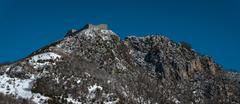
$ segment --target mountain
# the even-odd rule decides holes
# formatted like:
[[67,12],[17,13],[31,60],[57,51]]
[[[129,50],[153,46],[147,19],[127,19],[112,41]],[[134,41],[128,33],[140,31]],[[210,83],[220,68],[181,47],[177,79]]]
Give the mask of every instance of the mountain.
[[166,37],[158,35],[154,35],[142,37],[129,36],[122,40],[113,31],[108,29],[108,26],[104,24],[96,25],[89,24],[78,30],[72,29],[67,33],[63,39],[51,44],[36,51],[27,57],[19,61],[8,64],[4,64],[0,66],[0,104],[88,104],[178,104],[240,104],[240,75],[237,73],[227,72],[210,57],[201,55],[192,49],[190,45],[184,42],[178,43],[171,40]]

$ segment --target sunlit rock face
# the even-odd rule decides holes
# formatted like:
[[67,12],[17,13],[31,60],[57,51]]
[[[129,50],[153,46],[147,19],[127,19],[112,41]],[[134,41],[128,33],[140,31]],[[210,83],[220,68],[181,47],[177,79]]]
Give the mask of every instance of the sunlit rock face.
[[[159,35],[151,35],[143,37],[129,36],[123,40],[115,33],[111,30],[109,30],[107,25],[103,24],[97,25],[88,24],[81,29],[73,29],[67,32],[64,39],[51,44],[36,51],[27,57],[17,62],[6,64],[0,66],[0,93],[4,95],[0,97],[11,99],[15,99],[14,102],[23,102],[43,104],[96,104],[100,103],[107,104],[192,104],[236,104],[240,103],[240,78],[239,74],[235,73],[226,72],[209,57],[200,55],[188,45],[184,43],[178,43],[171,40],[166,37]],[[5,103],[10,100],[4,100],[0,102]]]

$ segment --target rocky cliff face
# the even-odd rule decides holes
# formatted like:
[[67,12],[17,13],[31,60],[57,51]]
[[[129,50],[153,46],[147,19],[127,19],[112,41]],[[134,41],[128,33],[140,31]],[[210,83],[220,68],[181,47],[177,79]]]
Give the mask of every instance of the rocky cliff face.
[[[90,104],[94,103],[115,104],[160,104],[164,103],[169,104],[217,104],[221,103],[232,104],[236,104],[240,103],[240,78],[239,74],[226,72],[209,57],[197,54],[193,49],[187,45],[182,43],[177,43],[163,36],[156,35],[141,37],[130,36],[123,40],[120,40],[119,36],[112,31],[107,29],[107,25],[102,24],[100,25],[86,25],[83,29],[77,30],[70,30],[63,39],[38,50],[27,57],[17,62],[0,66],[0,93],[12,98],[21,99],[20,103],[25,102],[43,104]],[[8,103],[4,99],[1,103]]]

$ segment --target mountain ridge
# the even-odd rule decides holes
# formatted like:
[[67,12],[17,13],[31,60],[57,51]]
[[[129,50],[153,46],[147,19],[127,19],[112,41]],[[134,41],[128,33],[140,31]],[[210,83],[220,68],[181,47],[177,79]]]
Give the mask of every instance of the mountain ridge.
[[231,73],[224,71],[222,67],[215,63],[213,59],[207,56],[200,55],[185,43],[177,43],[164,36],[154,35],[142,37],[128,36],[123,40],[115,33],[111,30],[108,30],[108,26],[104,24],[96,25],[89,24],[78,30],[73,29],[66,33],[65,38],[41,48],[25,58],[17,62],[7,65],[0,66],[0,76],[5,80],[0,80],[0,93],[29,100],[39,104],[68,104],[97,103],[116,104],[127,103],[136,104],[140,103],[147,104],[157,103],[178,104],[184,104],[193,103],[197,104],[218,103],[230,103],[235,104],[239,103],[240,89],[240,83],[239,74]]

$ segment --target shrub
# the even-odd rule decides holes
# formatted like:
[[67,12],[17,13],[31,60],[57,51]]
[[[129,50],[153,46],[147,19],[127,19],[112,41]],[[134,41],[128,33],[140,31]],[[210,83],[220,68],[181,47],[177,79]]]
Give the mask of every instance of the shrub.
[[182,41],[181,43],[180,41],[181,46],[189,50],[193,49],[192,48],[191,44],[190,44],[186,42]]

